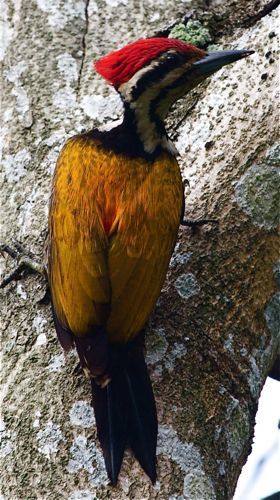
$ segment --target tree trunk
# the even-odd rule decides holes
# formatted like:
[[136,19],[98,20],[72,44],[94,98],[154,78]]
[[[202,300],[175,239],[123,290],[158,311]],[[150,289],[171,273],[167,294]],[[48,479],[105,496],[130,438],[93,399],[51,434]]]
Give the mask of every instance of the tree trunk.
[[[43,278],[31,276],[4,289],[2,352],[2,388],[1,395],[3,419],[0,429],[0,454],[4,462],[1,475],[2,493],[5,500],[40,499],[188,499],[192,500],[231,499],[242,467],[250,450],[259,393],[279,350],[279,305],[280,267],[278,263],[277,228],[279,221],[279,178],[277,169],[276,120],[276,2],[253,0],[170,2],[147,0],[41,0],[26,2],[7,0],[1,8],[4,21],[0,50],[4,61],[1,111],[3,146],[3,210],[2,238],[8,244],[14,237],[37,255],[42,255],[52,172],[61,144],[70,136],[121,114],[119,99],[92,70],[92,60],[131,41],[160,30],[171,18],[180,19],[191,6],[198,9],[196,16],[203,22],[220,48],[235,47],[256,50],[254,55],[222,70],[178,104],[169,119],[170,132],[179,150],[183,176],[189,183],[186,205],[187,219],[214,218],[219,224],[203,226],[195,235],[187,228],[181,230],[165,285],[147,329],[147,353],[159,415],[158,482],[154,488],[131,456],[125,459],[117,488],[109,488],[96,436],[88,383],[76,369],[77,359],[73,353],[64,357],[57,342],[49,305],[40,302],[45,290]],[[15,264],[5,257],[3,265],[6,274]]]

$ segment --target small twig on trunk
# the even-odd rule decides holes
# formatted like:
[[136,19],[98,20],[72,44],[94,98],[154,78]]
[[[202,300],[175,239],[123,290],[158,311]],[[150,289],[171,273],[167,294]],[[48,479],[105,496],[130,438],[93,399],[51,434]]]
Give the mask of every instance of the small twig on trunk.
[[256,14],[249,16],[244,20],[243,25],[243,26],[247,27],[251,27],[252,26],[258,21],[264,17],[269,14],[274,10],[280,5],[280,0],[273,0],[263,7],[263,9]]
[[79,70],[77,85],[77,91],[79,94],[82,75],[86,53],[86,38],[88,33],[89,21],[89,16],[88,12],[89,4],[89,0],[86,0],[85,5],[85,27],[84,32],[82,38],[82,49],[83,55],[82,53],[82,58]]

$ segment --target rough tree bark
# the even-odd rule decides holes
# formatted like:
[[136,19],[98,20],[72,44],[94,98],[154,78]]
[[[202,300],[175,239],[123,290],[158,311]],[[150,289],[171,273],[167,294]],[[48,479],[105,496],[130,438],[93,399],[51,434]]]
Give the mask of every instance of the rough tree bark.
[[[151,371],[159,415],[158,482],[153,488],[132,457],[125,458],[118,489],[108,487],[102,459],[96,440],[89,385],[82,375],[75,373],[76,359],[74,353],[64,357],[57,342],[48,305],[40,303],[46,285],[42,278],[31,276],[4,289],[2,352],[2,411],[0,453],[3,463],[1,475],[2,495],[5,500],[40,499],[176,499],[205,500],[231,498],[242,466],[250,450],[259,393],[279,348],[279,304],[280,268],[277,262],[277,239],[279,178],[277,170],[276,113],[276,2],[272,2],[271,12],[255,17],[269,2],[264,0],[201,1],[107,0],[41,0],[26,2],[8,0],[0,7],[4,21],[0,48],[3,60],[1,121],[3,144],[2,238],[6,243],[16,237],[37,255],[42,255],[51,177],[58,151],[68,136],[119,115],[121,111],[118,99],[92,71],[91,61],[121,45],[159,30],[173,18],[179,20],[187,8],[195,8],[221,48],[233,47],[255,49],[255,55],[222,70],[189,98],[179,103],[170,118],[170,130],[179,150],[183,176],[190,182],[186,211],[188,218],[210,217],[219,220],[219,226],[203,227],[195,236],[187,229],[181,230],[164,289],[147,329],[147,357]],[[14,263],[5,258],[3,264],[5,274],[12,269]]]

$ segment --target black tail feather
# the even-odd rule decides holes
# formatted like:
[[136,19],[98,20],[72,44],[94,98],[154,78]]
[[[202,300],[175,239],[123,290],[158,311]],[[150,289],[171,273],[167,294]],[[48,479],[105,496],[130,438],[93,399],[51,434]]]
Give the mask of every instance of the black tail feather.
[[156,408],[152,388],[142,350],[135,353],[123,352],[118,362],[112,371],[111,380],[107,386],[102,388],[92,379],[93,404],[96,420],[98,437],[102,448],[108,477],[114,486],[117,482],[118,476],[126,447],[130,447],[136,458],[153,483],[156,481],[156,454],[157,432],[157,421]]
[[126,371],[125,375],[128,394],[129,411],[128,416],[128,444],[131,448],[136,458],[154,485],[156,478],[156,456],[157,434],[157,418],[155,402],[151,384],[146,365],[144,359],[136,365],[131,365]]
[[118,384],[110,382],[104,389],[100,386],[92,379],[93,406],[95,414],[98,438],[100,442],[103,453],[107,473],[112,485],[116,485],[123,458],[126,442],[126,429],[127,425],[124,418],[124,413],[122,407],[122,403],[117,390]]

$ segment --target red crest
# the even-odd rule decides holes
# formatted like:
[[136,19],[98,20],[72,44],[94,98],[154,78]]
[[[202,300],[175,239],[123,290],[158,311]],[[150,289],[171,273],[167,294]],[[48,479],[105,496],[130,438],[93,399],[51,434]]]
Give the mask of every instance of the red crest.
[[127,45],[120,49],[111,53],[97,61],[94,65],[97,72],[112,85],[117,88],[122,84],[128,81],[135,73],[161,54],[169,50],[174,50],[183,54],[191,56],[194,55],[202,57],[206,54],[204,51],[177,39],[161,38],[151,38],[147,39],[142,39]]

